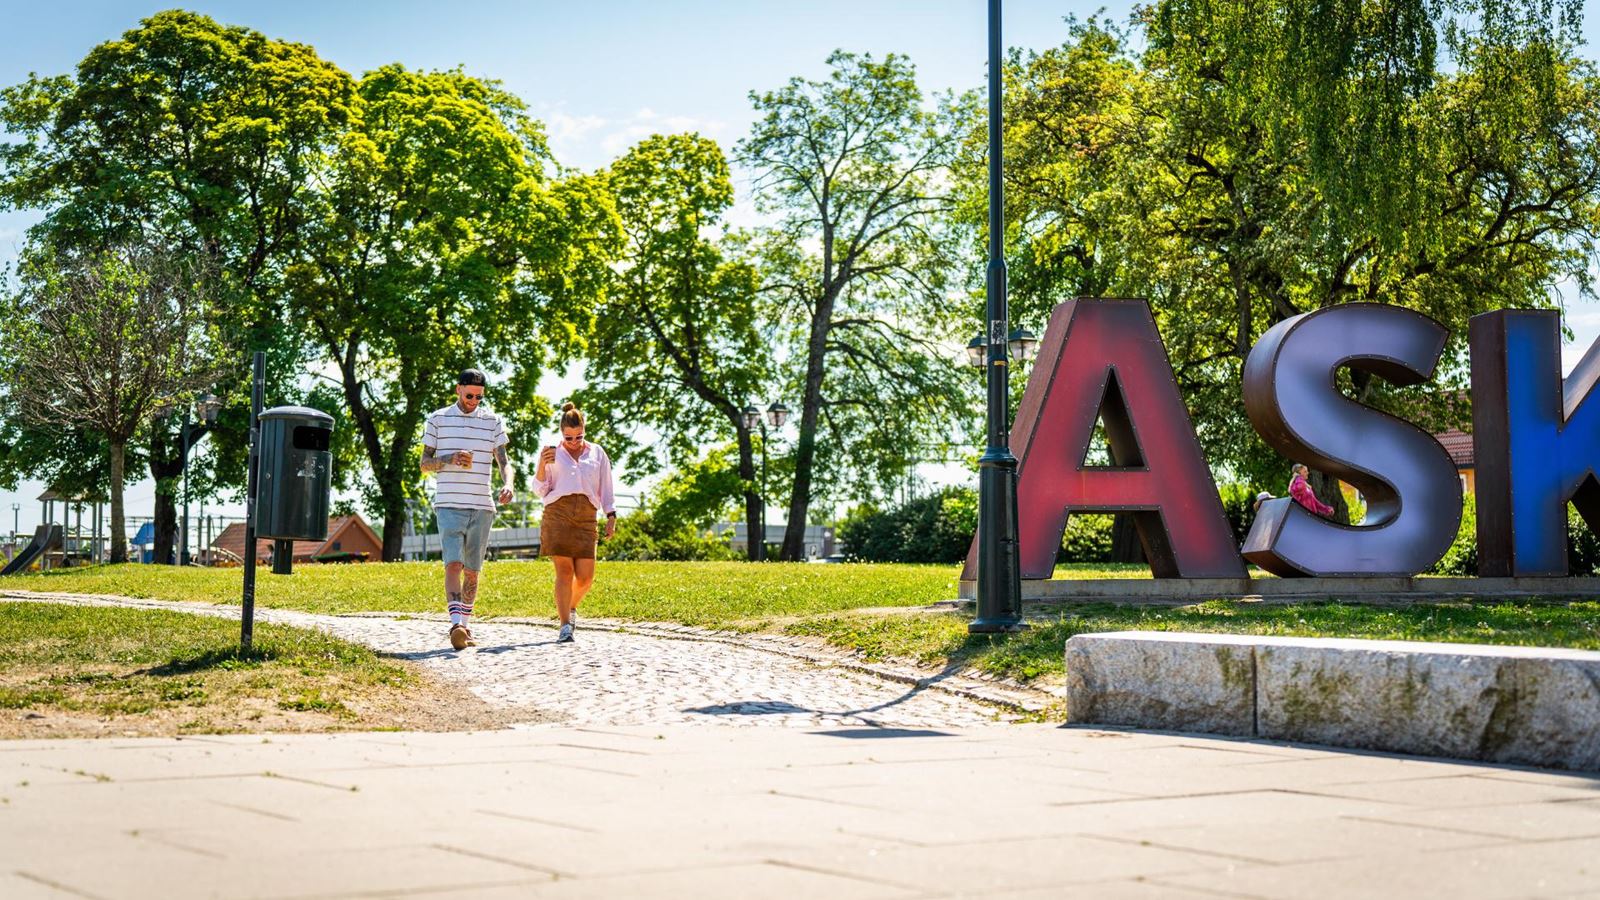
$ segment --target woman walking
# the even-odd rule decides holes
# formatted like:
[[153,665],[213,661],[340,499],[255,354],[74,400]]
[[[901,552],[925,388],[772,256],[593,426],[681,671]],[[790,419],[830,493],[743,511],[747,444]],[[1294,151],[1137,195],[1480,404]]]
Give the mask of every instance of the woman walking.
[[543,503],[540,537],[541,555],[551,558],[555,568],[554,596],[561,625],[557,642],[573,642],[577,608],[594,581],[597,534],[597,510],[605,513],[607,539],[614,534],[616,518],[610,460],[600,447],[585,440],[585,419],[581,411],[571,402],[564,404],[560,420],[561,441],[559,447],[542,447],[535,476],[535,488]]

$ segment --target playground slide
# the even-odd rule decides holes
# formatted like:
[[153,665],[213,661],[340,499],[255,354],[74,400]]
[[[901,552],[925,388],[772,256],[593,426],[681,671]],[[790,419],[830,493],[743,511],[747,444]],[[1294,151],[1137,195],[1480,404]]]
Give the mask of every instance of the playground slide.
[[37,528],[33,541],[18,553],[0,572],[1,577],[26,571],[41,556],[50,550],[60,548],[62,544],[63,532],[61,525],[42,525]]

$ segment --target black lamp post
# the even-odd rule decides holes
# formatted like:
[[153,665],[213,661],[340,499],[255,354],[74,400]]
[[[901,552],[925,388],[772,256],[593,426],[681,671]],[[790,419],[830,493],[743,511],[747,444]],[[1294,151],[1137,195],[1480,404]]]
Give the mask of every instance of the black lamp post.
[[775,401],[767,408],[764,421],[760,410],[753,405],[748,405],[742,412],[743,423],[747,431],[759,429],[761,436],[761,465],[760,488],[758,495],[760,506],[760,536],[749,536],[757,549],[756,556],[757,561],[764,561],[766,557],[765,537],[766,533],[766,508],[765,495],[767,472],[767,429],[768,423],[775,430],[783,428],[790,410],[780,401]]
[[[189,560],[189,495],[187,473],[190,449],[189,444],[188,417],[187,407],[185,407],[181,431],[183,448],[182,453],[182,515],[180,534],[179,565],[187,565]],[[214,423],[222,404],[214,394],[206,393],[196,401],[196,410],[198,417],[208,425]]]
[[12,535],[13,542],[16,542],[19,526],[19,519],[20,503],[14,502],[11,505],[14,515],[14,519]]
[[978,345],[987,349],[984,360],[987,386],[987,447],[979,462],[979,541],[976,580],[977,615],[969,625],[969,633],[1017,632],[1027,627],[1022,620],[1017,508],[1017,461],[1009,449],[1008,346],[1007,275],[1003,252],[1004,222],[1002,167],[1002,77],[1001,0],[988,0],[988,91],[989,259],[986,276],[986,328]]

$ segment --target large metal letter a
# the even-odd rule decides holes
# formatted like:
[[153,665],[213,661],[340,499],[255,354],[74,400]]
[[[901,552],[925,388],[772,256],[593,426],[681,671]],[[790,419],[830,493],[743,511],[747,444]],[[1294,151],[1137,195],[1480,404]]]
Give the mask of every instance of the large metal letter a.
[[1469,324],[1474,418],[1474,446],[1477,469],[1477,528],[1480,576],[1563,576],[1568,574],[1566,508],[1569,498],[1591,529],[1600,529],[1600,486],[1594,473],[1600,462],[1600,404],[1588,401],[1600,376],[1600,340],[1592,345],[1567,380],[1560,377],[1559,313],[1552,310],[1501,310],[1472,317]]
[[[1022,578],[1050,579],[1069,514],[1085,512],[1132,512],[1144,550],[1156,577],[1242,578],[1245,574],[1210,471],[1204,461],[1148,305],[1140,300],[1073,300],[1059,305],[1053,312],[1013,427],[1012,443],[1019,459],[1018,515]],[[1114,465],[1106,467],[1084,465],[1098,414],[1103,421]],[[973,552],[969,552],[965,579],[974,572]]]

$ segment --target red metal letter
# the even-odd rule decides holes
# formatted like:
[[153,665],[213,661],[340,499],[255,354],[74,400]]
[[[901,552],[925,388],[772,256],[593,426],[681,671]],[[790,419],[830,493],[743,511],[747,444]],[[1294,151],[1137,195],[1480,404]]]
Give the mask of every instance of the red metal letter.
[[[1050,579],[1068,516],[1076,512],[1131,512],[1155,577],[1243,578],[1246,572],[1229,530],[1211,472],[1204,461],[1148,305],[1142,300],[1073,300],[1059,305],[1053,312],[1012,429],[1012,445],[1019,460],[1018,516],[1022,578]],[[1114,465],[1106,467],[1084,465],[1097,416],[1102,416]],[[975,577],[975,540],[962,579]]]

